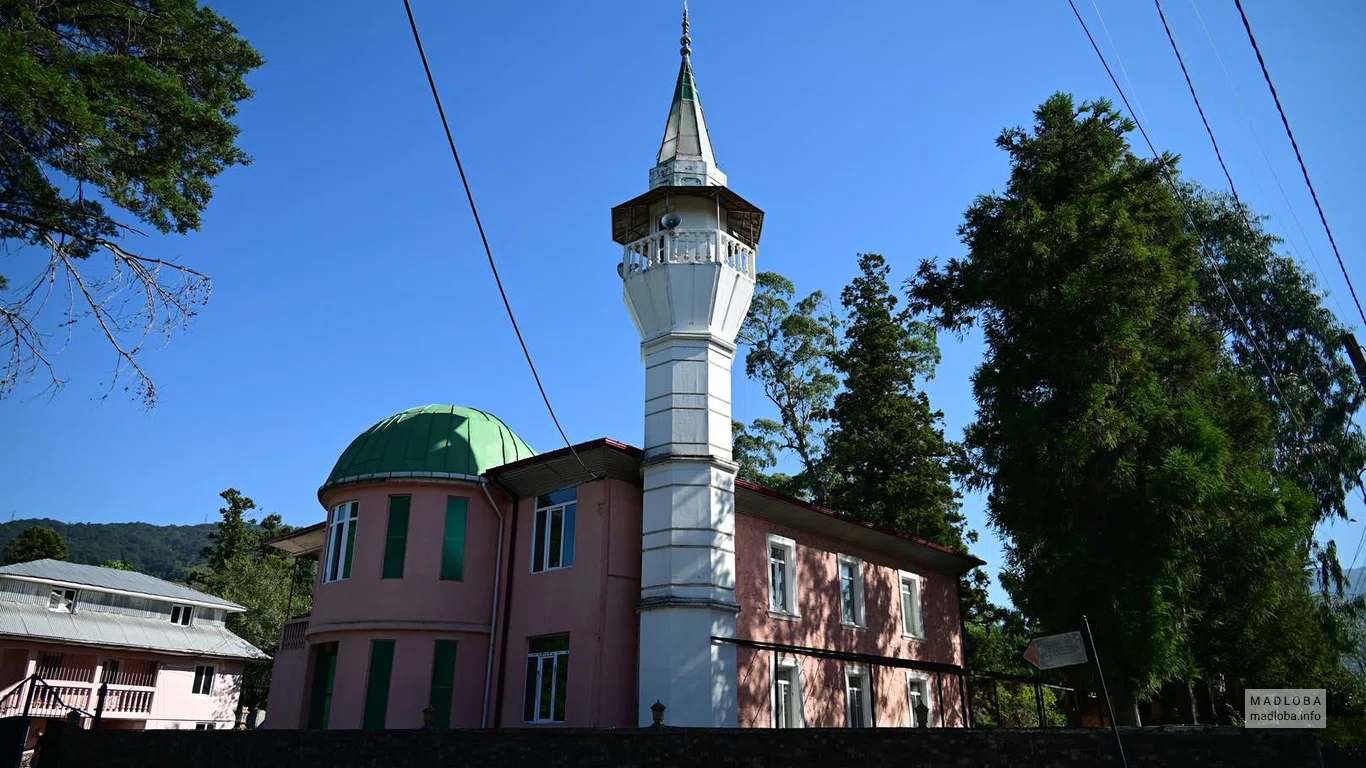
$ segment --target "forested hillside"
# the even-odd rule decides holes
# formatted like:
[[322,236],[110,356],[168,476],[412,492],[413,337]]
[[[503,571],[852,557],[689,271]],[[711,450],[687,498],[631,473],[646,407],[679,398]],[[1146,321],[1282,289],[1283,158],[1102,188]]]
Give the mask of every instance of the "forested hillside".
[[111,560],[123,559],[136,570],[164,579],[179,581],[186,578],[189,568],[203,564],[201,549],[209,543],[209,534],[216,529],[214,524],[186,525],[155,525],[144,523],[68,523],[47,519],[18,519],[0,524],[0,551],[24,529],[37,525],[52,528],[65,540],[70,562],[101,565]]

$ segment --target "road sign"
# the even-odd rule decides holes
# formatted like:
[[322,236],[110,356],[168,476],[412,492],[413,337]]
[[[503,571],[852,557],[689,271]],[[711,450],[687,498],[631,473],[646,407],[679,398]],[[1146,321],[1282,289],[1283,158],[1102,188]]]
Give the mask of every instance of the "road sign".
[[1064,633],[1034,638],[1023,655],[1024,659],[1038,669],[1043,670],[1086,664],[1089,660],[1082,635],[1079,631]]

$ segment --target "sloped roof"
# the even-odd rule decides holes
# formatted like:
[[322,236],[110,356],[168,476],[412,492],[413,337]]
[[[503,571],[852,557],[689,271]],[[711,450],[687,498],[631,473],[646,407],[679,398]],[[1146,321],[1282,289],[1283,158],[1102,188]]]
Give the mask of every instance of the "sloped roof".
[[245,611],[243,606],[185,586],[167,581],[142,573],[67,562],[50,559],[44,559],[0,567],[0,577],[16,577],[29,580],[43,580],[115,592],[129,593],[220,608],[232,612]]
[[99,611],[82,611],[78,605],[76,613],[48,610],[45,606],[20,603],[4,603],[0,613],[0,636],[8,635],[33,640],[105,647],[114,647],[215,658],[268,659],[268,655],[222,626],[183,626],[166,621]]

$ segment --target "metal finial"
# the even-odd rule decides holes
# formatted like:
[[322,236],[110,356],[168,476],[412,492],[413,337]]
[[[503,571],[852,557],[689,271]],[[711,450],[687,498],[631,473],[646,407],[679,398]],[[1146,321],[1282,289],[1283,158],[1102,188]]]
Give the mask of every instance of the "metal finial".
[[689,33],[689,24],[687,4],[685,0],[683,7],[682,36],[680,40],[681,46],[680,53],[685,58],[690,57],[691,51],[691,39]]

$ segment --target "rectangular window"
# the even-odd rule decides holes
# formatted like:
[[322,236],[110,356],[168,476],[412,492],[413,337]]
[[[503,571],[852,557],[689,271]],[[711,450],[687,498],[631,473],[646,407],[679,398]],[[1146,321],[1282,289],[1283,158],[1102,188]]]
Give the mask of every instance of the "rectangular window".
[[801,728],[803,723],[802,704],[800,689],[799,668],[793,660],[785,659],[777,662],[774,667],[773,707],[775,728]]
[[569,635],[530,638],[528,645],[524,707],[524,722],[545,723],[564,722],[567,697],[567,683],[569,648]]
[[450,728],[457,641],[451,640],[436,640],[435,646],[432,677],[429,696],[429,705],[434,709],[435,715],[434,724],[440,728]]
[[103,664],[100,683],[113,685],[126,684],[119,681],[120,664],[119,659],[106,659]]
[[850,556],[840,555],[838,560],[839,564],[839,572],[842,622],[847,626],[858,627],[864,626],[864,592],[862,576],[862,561]]
[[331,702],[333,694],[338,647],[337,643],[325,643],[317,646],[314,664],[309,710],[308,728],[313,729],[325,729],[329,726]]
[[202,695],[212,695],[214,691],[214,682],[216,670],[215,665],[196,665],[192,691],[193,694]]
[[404,572],[407,536],[409,520],[410,496],[390,496],[384,555],[381,579],[402,579]]
[[795,542],[790,539],[770,534],[768,538],[770,593],[770,611],[797,616],[797,603],[796,552]]
[[846,674],[847,726],[853,728],[872,727],[871,714],[872,709],[868,675],[861,667],[848,667]]
[[395,641],[391,640],[372,640],[370,660],[363,714],[362,728],[370,730],[383,730],[386,723]]
[[75,612],[77,594],[77,590],[73,589],[59,588],[53,588],[50,593],[48,606],[49,610],[71,613]]
[[913,677],[908,674],[908,690],[909,718],[908,722],[910,727],[918,727],[920,723],[920,708],[923,704],[925,710],[926,725],[930,725],[933,721],[932,711],[929,707],[927,681],[923,678]]
[[440,580],[451,581],[462,581],[468,511],[468,499],[460,497],[448,497],[446,510],[442,549],[442,559]]
[[215,723],[199,723],[195,725],[197,731],[208,731],[215,730]]
[[193,613],[193,607],[189,606],[173,605],[171,612],[171,623],[186,626],[191,625]]
[[337,505],[331,512],[329,525],[327,557],[324,569],[324,583],[350,578],[354,551],[355,531],[358,520],[359,501],[350,501]]
[[919,575],[902,571],[900,575],[900,586],[903,628],[903,634],[912,637],[924,637],[920,580]]
[[570,567],[574,564],[574,556],[577,498],[577,488],[570,488],[539,496],[534,521],[532,564],[532,573]]

